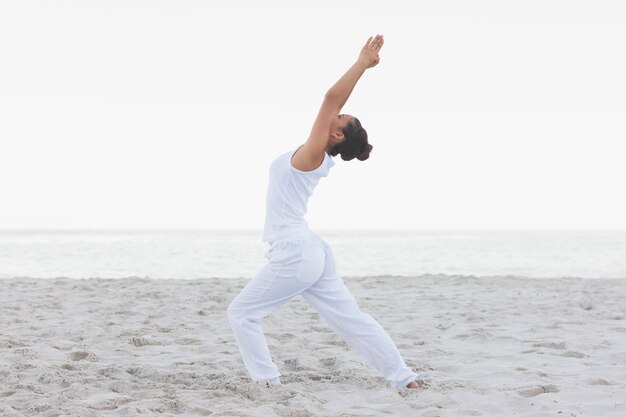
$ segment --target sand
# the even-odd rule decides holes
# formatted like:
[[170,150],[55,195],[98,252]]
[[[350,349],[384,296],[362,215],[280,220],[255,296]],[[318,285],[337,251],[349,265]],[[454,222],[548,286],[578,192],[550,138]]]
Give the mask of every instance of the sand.
[[262,321],[273,358],[281,370],[283,385],[267,387],[248,378],[226,318],[225,308],[249,279],[152,280],[145,278],[107,279],[37,279],[22,277],[0,280],[0,416],[282,416],[287,417],[326,416],[626,416],[626,279],[530,279],[518,277],[459,277],[428,275],[417,277],[344,277],[363,310],[377,319],[395,341],[406,362],[430,383],[424,390],[395,390],[355,351],[347,346],[299,296]]

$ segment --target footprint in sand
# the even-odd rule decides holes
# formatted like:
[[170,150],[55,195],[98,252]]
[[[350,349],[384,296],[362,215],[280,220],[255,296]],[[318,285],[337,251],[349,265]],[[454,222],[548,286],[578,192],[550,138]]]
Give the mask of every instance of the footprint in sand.
[[328,333],[333,333],[333,330],[329,328],[324,326],[312,325],[308,327],[317,332]]
[[174,340],[174,342],[179,345],[200,345],[202,341],[200,339],[193,337],[180,337]]
[[541,394],[550,393],[556,393],[560,391],[553,385],[543,385],[541,386],[537,386],[523,389],[518,391],[518,394],[523,397],[528,398],[537,396]]
[[593,379],[588,382],[588,385],[605,385],[603,386],[609,385],[613,385],[613,384],[606,380],[599,378],[595,378],[597,379]]
[[324,368],[331,371],[335,370],[337,368],[337,364],[336,357],[328,357],[326,358],[320,359],[320,365]]
[[582,358],[586,357],[586,355],[582,353],[574,351],[569,351],[565,353],[560,356],[569,357],[578,358]]
[[132,385],[127,382],[123,381],[114,381],[109,384],[109,385],[108,389],[112,392],[117,393],[130,393],[132,390]]
[[539,342],[541,343],[536,343],[531,346],[536,347],[542,347],[556,349],[565,349],[565,342],[561,342],[557,343],[553,342]]
[[16,391],[10,390],[8,391],[6,391],[0,392],[0,398],[8,397],[13,395],[17,392]]
[[288,359],[284,361],[285,366],[287,370],[292,372],[297,370],[298,364],[298,359],[296,358],[292,358],[294,359]]
[[98,361],[99,359],[96,355],[91,352],[85,351],[74,351],[76,352],[72,352],[69,354],[71,361],[76,361],[85,360],[93,362]]
[[310,415],[306,409],[297,409],[299,410],[294,410],[289,413],[288,416],[289,417],[309,417]]
[[133,337],[130,339],[130,343],[138,347],[150,345],[161,345],[161,343],[157,340],[153,338],[148,337],[144,337],[138,336],[140,337]]
[[210,410],[205,408],[199,407],[196,407],[190,411],[195,415],[208,416],[213,414],[214,413]]

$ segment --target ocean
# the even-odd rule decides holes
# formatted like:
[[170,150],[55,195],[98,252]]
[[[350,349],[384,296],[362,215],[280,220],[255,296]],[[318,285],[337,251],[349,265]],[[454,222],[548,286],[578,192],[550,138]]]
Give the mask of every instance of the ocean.
[[[381,275],[414,276],[431,274],[486,276],[507,275],[540,278],[578,277],[585,278],[626,278],[626,231],[366,231],[315,231],[331,244],[341,276],[376,276]],[[84,230],[78,231],[48,230],[32,230],[10,231],[0,231],[0,278],[26,277],[41,278],[69,277],[74,278],[108,278],[137,277],[186,279],[216,277],[228,278],[253,277],[266,261],[263,255],[269,246],[261,240],[262,231],[160,230]]]

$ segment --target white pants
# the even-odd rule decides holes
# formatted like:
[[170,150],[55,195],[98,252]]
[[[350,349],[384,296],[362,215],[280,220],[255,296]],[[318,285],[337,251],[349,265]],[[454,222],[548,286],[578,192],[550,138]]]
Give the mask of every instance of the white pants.
[[314,307],[333,330],[349,345],[355,349],[396,388],[404,388],[418,376],[407,367],[393,341],[376,320],[362,311],[336,270],[334,257],[329,244],[315,234],[308,236],[296,236],[273,242],[265,255],[269,261],[243,289],[228,307],[227,313],[245,365],[251,378],[255,381],[262,380],[274,380],[281,377],[277,367],[273,362],[260,324],[261,320],[296,295],[300,294],[310,305]]

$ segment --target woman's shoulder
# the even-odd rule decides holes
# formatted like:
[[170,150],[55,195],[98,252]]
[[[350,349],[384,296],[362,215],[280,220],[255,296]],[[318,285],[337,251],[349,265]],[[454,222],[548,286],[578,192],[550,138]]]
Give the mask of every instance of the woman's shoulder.
[[290,158],[290,163],[291,167],[301,172],[313,172],[323,165],[325,160],[330,157],[324,150],[320,155],[316,152],[312,152],[303,144],[293,151]]

